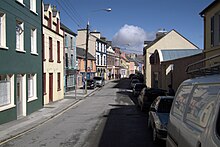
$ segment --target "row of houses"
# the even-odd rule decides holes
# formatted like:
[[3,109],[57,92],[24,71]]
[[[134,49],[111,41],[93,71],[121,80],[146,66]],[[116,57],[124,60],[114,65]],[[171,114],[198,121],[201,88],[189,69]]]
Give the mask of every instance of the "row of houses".
[[88,63],[87,75],[85,75],[85,59],[86,29],[80,29],[75,33],[60,21],[60,13],[55,6],[48,4],[43,4],[42,1],[34,0],[1,0],[0,3],[0,124],[21,118],[30,114],[38,110],[48,103],[59,100],[64,98],[65,93],[74,89],[83,86],[84,76],[88,79],[98,76],[102,76],[106,78],[114,78],[127,77],[130,73],[143,72],[143,62],[141,58],[135,58],[122,52],[119,47],[112,47],[110,42],[107,41],[105,37],[102,37],[100,32],[94,31],[89,33],[89,46],[87,63]]
[[204,49],[200,49],[180,34],[175,30],[172,30],[168,32],[162,29],[157,34],[155,40],[146,42],[146,45],[143,50],[144,60],[144,68],[145,82],[148,87],[153,87],[157,88],[168,89],[169,84],[173,85],[174,90],[177,90],[181,82],[187,79],[192,77],[199,76],[207,74],[220,73],[220,47],[219,49],[220,41],[220,34],[219,30],[220,22],[219,18],[220,16],[220,1],[216,0],[203,10],[200,14],[204,21]]

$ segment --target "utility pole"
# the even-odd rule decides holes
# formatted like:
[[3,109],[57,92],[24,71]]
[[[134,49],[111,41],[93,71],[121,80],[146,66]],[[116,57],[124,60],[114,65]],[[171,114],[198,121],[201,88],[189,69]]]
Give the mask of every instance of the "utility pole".
[[85,79],[84,77],[85,83],[84,82],[85,86],[84,84],[85,87],[85,94],[87,94],[87,76],[88,62],[88,48],[89,34],[89,22],[87,23],[86,32],[86,45],[85,60]]

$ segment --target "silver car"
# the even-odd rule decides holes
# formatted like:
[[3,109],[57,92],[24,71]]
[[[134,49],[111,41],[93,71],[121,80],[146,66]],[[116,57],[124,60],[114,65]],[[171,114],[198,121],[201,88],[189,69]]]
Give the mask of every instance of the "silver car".
[[105,81],[104,77],[96,76],[92,79],[96,82],[96,86],[97,86],[101,87],[105,85]]

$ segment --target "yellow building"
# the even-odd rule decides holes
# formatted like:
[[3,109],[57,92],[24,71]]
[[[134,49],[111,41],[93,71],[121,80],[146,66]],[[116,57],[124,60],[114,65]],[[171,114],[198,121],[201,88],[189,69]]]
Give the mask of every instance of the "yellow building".
[[64,85],[63,81],[64,73],[63,75],[64,70],[63,59],[63,32],[60,28],[60,17],[59,13],[54,6],[53,9],[50,4],[44,4],[43,7],[43,35],[42,40],[43,38],[43,67],[44,87],[44,104],[46,104],[50,102],[59,100],[64,98]]

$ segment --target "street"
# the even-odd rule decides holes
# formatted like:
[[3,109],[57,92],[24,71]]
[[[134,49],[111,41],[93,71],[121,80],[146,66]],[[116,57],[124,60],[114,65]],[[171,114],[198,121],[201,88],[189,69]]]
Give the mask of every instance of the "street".
[[129,79],[121,79],[123,80],[110,82],[103,87],[99,89],[90,96],[80,101],[61,114],[55,117],[49,121],[37,127],[33,130],[19,137],[1,145],[1,147],[74,147],[144,147],[159,147],[165,146],[165,142],[163,141],[157,143],[153,143],[152,138],[152,131],[147,128],[147,114],[140,111],[138,107],[135,105],[136,99],[132,95],[131,90],[128,90],[129,86]]

